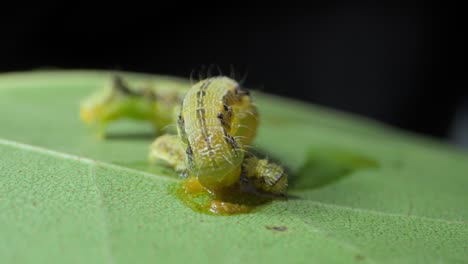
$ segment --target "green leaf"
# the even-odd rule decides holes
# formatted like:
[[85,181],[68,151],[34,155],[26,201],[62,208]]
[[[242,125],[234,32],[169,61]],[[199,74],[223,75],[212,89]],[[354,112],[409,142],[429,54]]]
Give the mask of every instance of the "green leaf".
[[[151,125],[125,121],[110,126],[111,139],[100,141],[78,119],[79,102],[106,81],[110,73],[85,71],[53,71],[5,74],[0,77],[0,263],[172,263],[236,263],[240,262],[265,263],[468,263],[468,154],[433,140],[395,130],[372,121],[257,92],[254,96],[261,115],[261,125],[256,148],[287,167],[292,175],[288,201],[277,201],[263,206],[251,214],[228,216],[214,216],[197,213],[184,206],[169,189],[178,181],[169,169],[145,165],[148,147],[153,138]],[[169,85],[175,89],[183,89],[189,84],[184,80],[159,76],[126,74],[131,80],[149,79]]]

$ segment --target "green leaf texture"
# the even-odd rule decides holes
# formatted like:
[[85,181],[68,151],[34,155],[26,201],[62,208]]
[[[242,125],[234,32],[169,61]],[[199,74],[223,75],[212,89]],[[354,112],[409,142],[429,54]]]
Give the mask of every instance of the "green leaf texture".
[[[288,200],[279,200],[263,206],[249,214],[229,216],[212,216],[195,212],[183,205],[169,189],[179,180],[170,169],[145,165],[148,148],[154,137],[150,124],[124,121],[111,125],[108,140],[98,140],[79,119],[79,102],[107,81],[111,73],[95,71],[37,71],[39,72],[0,74],[0,263],[315,263],[468,263],[468,155],[440,142],[396,130],[369,120],[257,92],[253,94],[261,116],[261,125],[255,148],[288,168],[291,179]],[[126,73],[130,81],[148,79],[171,89],[187,89],[188,81],[169,77]]]

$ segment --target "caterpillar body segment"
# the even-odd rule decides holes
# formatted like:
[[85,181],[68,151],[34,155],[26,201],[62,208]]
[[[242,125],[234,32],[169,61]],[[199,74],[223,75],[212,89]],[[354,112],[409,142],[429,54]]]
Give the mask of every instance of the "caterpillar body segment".
[[252,142],[256,135],[259,122],[258,114],[257,109],[252,103],[250,97],[246,96],[243,96],[241,104],[233,107],[235,112],[237,113],[232,122],[232,131],[233,136],[242,146],[244,148],[251,145]]
[[240,178],[242,163],[244,159],[243,147],[252,141],[256,133],[256,124],[249,126],[249,130],[239,129],[250,124],[242,124],[245,120],[250,120],[246,111],[252,112],[256,116],[256,111],[246,93],[242,92],[237,82],[226,77],[212,77],[196,83],[188,92],[185,97],[182,105],[178,129],[181,140],[186,144],[188,168],[191,174],[197,177],[201,184],[210,189],[215,189],[229,186],[237,182]]

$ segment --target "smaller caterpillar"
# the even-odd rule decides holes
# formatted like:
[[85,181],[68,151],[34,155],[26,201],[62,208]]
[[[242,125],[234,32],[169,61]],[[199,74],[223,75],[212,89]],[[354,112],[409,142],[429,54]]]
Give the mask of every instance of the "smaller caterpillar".
[[117,120],[126,118],[136,120],[149,121],[157,131],[166,126],[172,124],[178,112],[178,107],[183,97],[183,93],[176,91],[171,91],[158,89],[150,84],[141,84],[139,88],[132,88],[118,76],[116,76],[103,88],[94,93],[81,103],[80,108],[80,118],[86,123],[96,128],[98,137],[103,138],[105,137],[108,124]]

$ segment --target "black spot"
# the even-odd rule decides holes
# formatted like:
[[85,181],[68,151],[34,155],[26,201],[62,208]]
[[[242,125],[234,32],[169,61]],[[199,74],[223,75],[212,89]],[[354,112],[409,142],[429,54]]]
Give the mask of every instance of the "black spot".
[[282,232],[287,231],[287,227],[285,226],[265,226],[265,228],[269,230]]
[[225,103],[223,106],[225,111],[229,111],[229,105],[228,107]]
[[232,136],[230,136],[227,139],[227,141],[231,146],[233,149],[239,149],[239,147],[237,143]]
[[230,130],[230,126],[226,121],[224,118],[224,115],[221,113],[219,113],[217,117],[220,121],[221,125],[225,128]]
[[201,90],[205,90],[208,89],[209,85],[211,84],[212,80],[207,80],[209,81],[205,81],[200,88]]
[[238,149],[239,147],[239,146],[233,137],[227,133],[226,129],[223,129],[224,137],[224,138],[229,145],[230,145],[232,149]]
[[193,154],[190,144],[188,144],[188,146],[186,150],[186,152],[188,159],[189,166],[191,167],[192,165]]
[[128,86],[120,76],[116,75],[113,79],[113,85],[114,89],[126,95],[131,96],[140,96],[139,94],[131,90]]
[[199,98],[205,96],[206,94],[206,92],[202,90],[203,91],[198,91],[197,94],[198,99]]
[[185,129],[185,125],[184,120],[180,114],[179,117],[177,124],[179,129],[180,138],[181,138],[183,142],[187,142],[187,137]]

